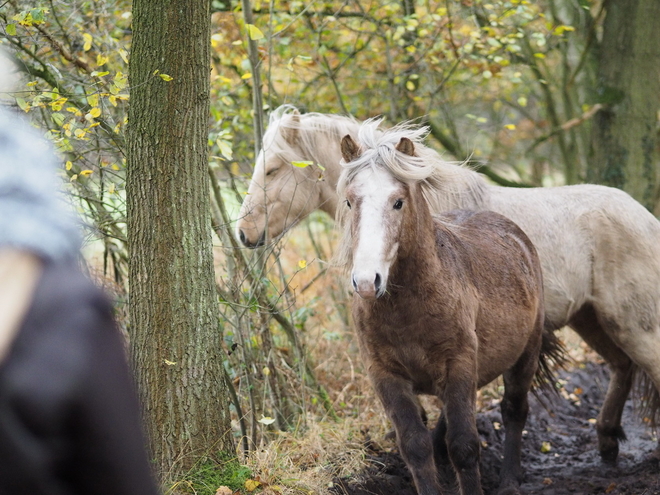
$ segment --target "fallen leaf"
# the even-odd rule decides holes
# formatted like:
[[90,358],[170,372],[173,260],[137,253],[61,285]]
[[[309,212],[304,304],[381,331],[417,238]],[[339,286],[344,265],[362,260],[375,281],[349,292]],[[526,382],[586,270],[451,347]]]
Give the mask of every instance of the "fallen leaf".
[[225,486],[221,486],[216,490],[216,494],[214,495],[231,495],[234,493],[233,492],[229,487]]
[[262,484],[258,481],[250,479],[249,479],[245,481],[245,487],[247,491],[251,492],[253,491],[261,485]]

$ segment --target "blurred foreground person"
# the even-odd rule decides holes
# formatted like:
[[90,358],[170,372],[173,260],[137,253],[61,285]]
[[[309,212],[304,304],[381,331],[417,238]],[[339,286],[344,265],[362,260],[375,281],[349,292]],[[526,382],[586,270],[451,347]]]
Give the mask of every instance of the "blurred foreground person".
[[150,495],[159,493],[150,473],[140,421],[139,409],[120,334],[114,323],[111,305],[103,294],[76,268],[79,245],[76,223],[59,196],[53,153],[42,139],[17,117],[0,108],[0,495]]

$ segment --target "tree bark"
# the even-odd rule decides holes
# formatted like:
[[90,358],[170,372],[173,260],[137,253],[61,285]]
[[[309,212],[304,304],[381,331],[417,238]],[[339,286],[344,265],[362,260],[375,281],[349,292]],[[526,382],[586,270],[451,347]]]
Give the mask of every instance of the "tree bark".
[[658,123],[660,108],[660,30],[657,23],[660,18],[660,0],[605,0],[606,17],[604,22],[602,42],[600,46],[597,97],[598,102],[605,105],[595,116],[592,131],[592,147],[587,177],[589,181],[617,187],[626,191],[656,214],[660,213],[659,189],[660,141],[658,134]]
[[221,333],[213,267],[207,149],[210,89],[210,0],[133,0],[133,35],[129,80],[131,91],[128,128],[127,221],[129,247],[131,346],[147,423],[153,457],[163,479],[173,479],[202,455],[233,451],[228,408],[229,398],[222,371]]

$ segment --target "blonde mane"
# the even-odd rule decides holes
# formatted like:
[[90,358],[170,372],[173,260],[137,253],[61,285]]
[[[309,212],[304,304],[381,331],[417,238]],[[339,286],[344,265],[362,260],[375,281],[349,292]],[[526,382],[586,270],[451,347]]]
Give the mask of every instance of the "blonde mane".
[[[476,172],[460,164],[444,161],[436,151],[424,145],[423,141],[429,133],[428,127],[405,122],[384,131],[379,129],[383,118],[365,120],[358,132],[358,143],[361,149],[361,156],[348,164],[342,163],[342,171],[338,184],[337,191],[341,198],[347,184],[351,182],[355,175],[366,167],[383,167],[397,179],[406,183],[421,181],[422,191],[433,213],[439,213],[458,208],[475,209],[482,208],[487,198],[486,183]],[[415,148],[415,156],[408,156],[397,151],[396,147],[403,137],[413,141]]]
[[[269,124],[263,138],[263,149],[265,153],[274,153],[287,162],[311,159],[318,164],[328,163],[328,151],[347,134],[356,135],[360,123],[352,117],[317,113],[311,113],[299,114],[297,109],[292,105],[286,104],[280,106],[271,113],[269,119]],[[295,145],[290,142],[286,136],[295,135]]]
[[[344,198],[345,190],[357,174],[366,168],[383,168],[398,180],[408,184],[420,182],[423,196],[433,215],[459,208],[468,209],[484,209],[488,201],[488,192],[486,183],[477,173],[461,164],[445,162],[437,152],[421,143],[429,133],[428,127],[416,125],[408,122],[402,123],[384,131],[378,129],[383,119],[377,118],[365,121],[358,130],[357,141],[360,151],[360,156],[349,163],[342,162],[342,171],[338,182],[337,191],[341,202]],[[333,259],[333,265],[348,267],[351,263],[351,244],[350,223],[345,221],[348,212],[346,208],[341,207],[337,210],[336,223],[343,231],[343,237]],[[396,148],[403,137],[413,142],[415,149],[414,157],[399,152]]]

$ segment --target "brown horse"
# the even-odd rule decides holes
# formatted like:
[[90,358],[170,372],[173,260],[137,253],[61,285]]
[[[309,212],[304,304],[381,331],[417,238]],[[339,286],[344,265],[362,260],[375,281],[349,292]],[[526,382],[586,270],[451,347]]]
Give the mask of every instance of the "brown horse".
[[[606,397],[596,423],[600,453],[604,461],[615,461],[619,451],[619,440],[625,438],[621,422],[625,402],[637,375],[642,386],[638,391],[643,416],[660,426],[660,222],[639,203],[618,189],[588,184],[545,188],[513,188],[490,185],[476,171],[444,161],[435,151],[417,142],[416,153],[425,158],[424,166],[434,168],[426,182],[434,183],[427,195],[433,214],[456,209],[491,210],[505,215],[521,227],[533,242],[541,260],[544,282],[545,326],[548,331],[569,325],[610,364],[611,378]],[[321,209],[334,216],[340,203],[335,192],[340,171],[340,138],[349,133],[356,139],[359,123],[351,118],[317,113],[299,114],[290,104],[273,111],[264,140],[264,150],[258,158],[251,184],[237,223],[238,234],[245,246],[253,247],[274,238],[316,209]],[[298,165],[310,163],[305,167],[291,165],[294,159]]]
[[[446,462],[446,453],[455,469],[463,495],[482,495],[479,471],[480,444],[475,422],[476,390],[503,374],[505,391],[501,406],[505,433],[504,459],[501,474],[500,494],[516,494],[522,477],[520,454],[522,433],[528,412],[527,395],[533,381],[547,369],[544,339],[553,339],[552,333],[543,334],[543,290],[540,260],[532,243],[518,226],[498,213],[458,210],[433,218],[425,196],[425,170],[405,129],[394,129],[381,134],[372,123],[366,123],[359,133],[362,150],[349,135],[342,140],[342,152],[345,162],[338,189],[340,197],[346,198],[345,232],[336,261],[352,268],[353,312],[360,348],[376,392],[395,427],[400,451],[412,474],[419,494],[440,494],[435,461]],[[421,420],[415,394],[436,394],[443,403],[443,415],[432,435]]]

